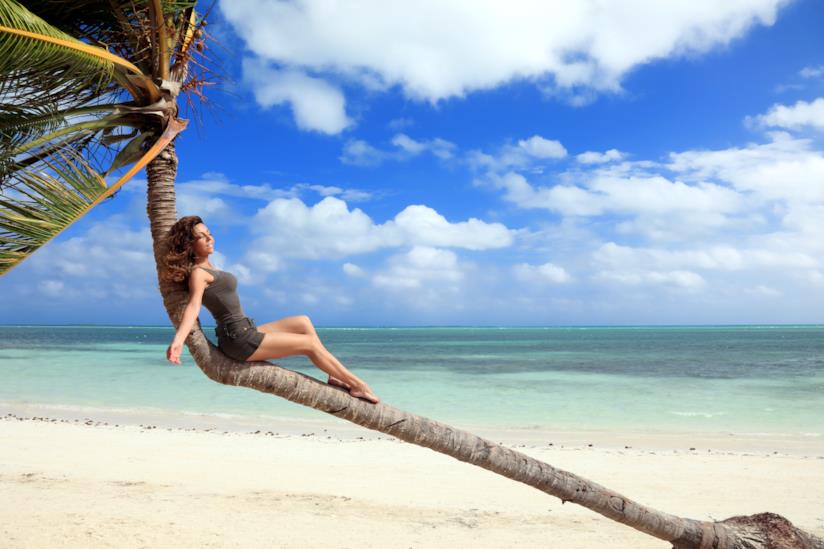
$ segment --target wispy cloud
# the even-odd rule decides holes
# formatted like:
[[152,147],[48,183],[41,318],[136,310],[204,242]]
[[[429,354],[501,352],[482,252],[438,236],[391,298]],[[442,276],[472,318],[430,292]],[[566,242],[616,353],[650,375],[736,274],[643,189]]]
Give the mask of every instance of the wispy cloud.
[[363,166],[374,166],[387,161],[405,161],[419,156],[428,153],[442,160],[448,160],[452,158],[456,149],[456,145],[442,138],[422,139],[415,139],[403,133],[396,133],[391,140],[392,148],[380,149],[363,140],[355,139],[346,142],[339,158],[344,164]]
[[576,155],[576,160],[582,164],[604,164],[610,162],[621,160],[625,157],[625,154],[615,149],[611,149],[604,152],[589,151]]
[[824,65],[819,65],[815,66],[807,66],[803,68],[799,71],[799,75],[803,78],[808,79],[816,79],[824,77]]
[[495,152],[489,153],[476,150],[470,151],[467,155],[468,164],[474,169],[478,170],[482,169],[494,171],[499,171],[511,168],[525,169],[539,162],[553,161],[565,158],[568,154],[566,148],[557,140],[548,139],[538,135],[534,135],[526,139],[522,139],[513,144],[509,143],[502,146]]

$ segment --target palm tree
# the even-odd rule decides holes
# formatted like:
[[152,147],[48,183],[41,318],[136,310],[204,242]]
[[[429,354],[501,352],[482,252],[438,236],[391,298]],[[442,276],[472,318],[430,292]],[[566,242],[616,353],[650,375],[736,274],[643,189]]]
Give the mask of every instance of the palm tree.
[[[175,180],[178,160],[173,139],[187,126],[178,116],[181,93],[197,97],[205,81],[204,43],[206,19],[195,10],[196,0],[31,0],[23,5],[14,0],[0,1],[0,275],[14,267],[118,189],[145,166],[148,180],[147,208],[157,266],[164,255],[164,236],[176,219]],[[705,522],[677,517],[646,507],[604,487],[500,445],[436,421],[399,410],[387,404],[372,405],[310,377],[266,362],[238,363],[226,357],[206,339],[198,323],[185,341],[198,367],[212,380],[270,393],[493,471],[569,502],[573,502],[682,548],[824,547],[824,541],[796,529],[785,518],[767,513],[750,517],[734,517],[721,522]],[[159,288],[170,320],[177,327],[188,297],[182,287],[159,281]]]

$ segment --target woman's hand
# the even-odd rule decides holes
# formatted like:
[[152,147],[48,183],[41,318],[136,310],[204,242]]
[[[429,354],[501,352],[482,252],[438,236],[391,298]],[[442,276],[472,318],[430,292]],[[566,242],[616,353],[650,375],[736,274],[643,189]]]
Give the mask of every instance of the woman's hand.
[[167,358],[171,363],[179,365],[181,364],[180,357],[182,351],[183,343],[176,340],[174,340],[170,345],[167,350],[166,354]]

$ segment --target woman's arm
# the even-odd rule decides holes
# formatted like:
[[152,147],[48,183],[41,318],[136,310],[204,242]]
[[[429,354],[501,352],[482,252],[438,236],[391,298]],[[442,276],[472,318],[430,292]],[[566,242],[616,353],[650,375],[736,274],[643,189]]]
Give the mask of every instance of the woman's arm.
[[189,276],[189,301],[184,311],[182,318],[172,342],[167,350],[167,359],[174,364],[180,364],[180,355],[182,351],[182,347],[196,320],[201,309],[203,293],[208,284],[206,278],[207,274],[201,270],[196,270]]

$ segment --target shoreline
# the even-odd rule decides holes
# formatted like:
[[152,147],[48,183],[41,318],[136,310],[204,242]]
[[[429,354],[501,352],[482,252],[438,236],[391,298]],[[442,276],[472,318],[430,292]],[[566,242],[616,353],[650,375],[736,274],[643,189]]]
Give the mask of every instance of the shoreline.
[[[361,434],[339,431],[255,433],[133,425],[39,417],[29,418],[4,415],[0,424],[0,440],[5,448],[0,461],[0,485],[6,505],[0,507],[0,522],[10,546],[78,546],[99,547],[194,546],[361,547],[472,547],[533,546],[594,548],[608,546],[661,549],[670,545],[542,492],[430,450],[383,435],[367,439],[368,430],[354,426]],[[806,457],[789,453],[755,453],[742,446],[735,451],[693,451],[591,446],[571,444],[514,446],[518,450],[556,467],[582,476],[656,509],[696,519],[721,519],[735,515],[771,511],[781,514],[806,531],[824,536],[824,494],[814,488],[824,476],[824,451]]]
[[[478,425],[451,425],[491,441],[514,448],[531,448],[628,450],[693,454],[703,453],[781,455],[810,459],[824,459],[824,438],[818,434],[700,432],[653,430],[638,431],[632,430],[519,428],[488,428]],[[277,437],[313,437],[348,441],[388,439],[401,442],[394,437],[332,416],[315,419],[284,417],[262,417],[222,414],[175,413],[170,411],[131,410],[127,413],[111,409],[91,408],[94,413],[85,413],[71,407],[29,405],[0,406],[0,420],[71,424],[110,428],[135,428],[141,431],[155,430]]]

